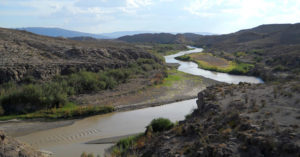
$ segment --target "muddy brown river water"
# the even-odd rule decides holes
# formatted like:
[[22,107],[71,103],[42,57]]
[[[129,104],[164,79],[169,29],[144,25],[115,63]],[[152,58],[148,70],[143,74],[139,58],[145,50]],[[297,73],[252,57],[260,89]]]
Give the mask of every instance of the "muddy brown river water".
[[195,99],[173,103],[166,105],[141,109],[137,110],[123,112],[119,112],[103,115],[95,116],[76,121],[73,125],[37,132],[24,136],[18,137],[19,140],[29,143],[38,148],[53,152],[56,157],[79,157],[83,151],[92,152],[95,154],[103,154],[105,149],[111,146],[111,144],[84,144],[84,143],[92,140],[136,133],[142,132],[145,130],[145,126],[154,118],[162,117],[171,119],[173,122],[183,120],[185,115],[191,112],[193,108],[196,108]]
[[[161,106],[141,109],[132,111],[120,112],[96,116],[91,117],[76,121],[74,124],[68,126],[42,131],[30,134],[16,138],[20,140],[31,144],[39,149],[53,152],[55,157],[79,157],[82,152],[91,152],[95,154],[103,155],[105,149],[109,148],[113,144],[84,144],[89,141],[99,139],[119,136],[142,132],[145,130],[145,126],[150,123],[152,119],[160,117],[168,118],[174,122],[176,121],[183,120],[185,115],[189,114],[196,106],[196,99],[189,100],[173,103]],[[165,58],[167,63],[180,63],[178,70],[191,74],[203,76],[212,79],[223,82],[230,83],[248,82],[251,83],[264,83],[261,79],[255,77],[231,75],[223,73],[213,72],[201,69],[198,68],[197,64],[190,62],[184,62],[175,60],[175,56],[203,51],[199,48],[195,48],[194,50],[179,52],[178,54],[167,56]]]

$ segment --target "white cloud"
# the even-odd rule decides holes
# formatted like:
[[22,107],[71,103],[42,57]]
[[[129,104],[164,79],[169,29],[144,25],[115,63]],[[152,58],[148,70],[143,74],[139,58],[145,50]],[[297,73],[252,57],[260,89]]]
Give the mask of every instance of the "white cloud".
[[197,16],[201,18],[218,19],[222,19],[222,21],[232,26],[228,27],[245,27],[254,26],[263,23],[291,23],[300,21],[300,0],[191,0],[183,9],[193,15]]
[[138,8],[148,6],[152,4],[152,0],[126,0],[126,6],[129,8]]

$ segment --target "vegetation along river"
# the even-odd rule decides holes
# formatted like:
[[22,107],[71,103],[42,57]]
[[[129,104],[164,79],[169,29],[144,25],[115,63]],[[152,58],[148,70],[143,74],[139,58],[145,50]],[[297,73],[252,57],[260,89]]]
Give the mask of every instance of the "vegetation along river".
[[[152,119],[160,117],[168,118],[173,121],[183,120],[185,116],[191,112],[193,108],[196,108],[196,99],[189,100],[173,103],[161,106],[123,112],[119,112],[103,115],[94,116],[77,121],[73,124],[68,126],[53,129],[37,132],[23,136],[17,137],[20,140],[31,144],[40,149],[53,152],[55,157],[72,157],[79,156],[84,151],[102,155],[106,149],[114,144],[85,144],[86,142],[98,139],[107,138],[125,135],[142,132],[145,130],[145,126],[150,123]],[[197,64],[190,62],[184,62],[175,60],[175,57],[186,54],[203,51],[199,48],[187,51],[183,51],[176,54],[165,57],[167,63],[177,63],[181,65],[178,68],[180,71],[195,75],[199,75],[222,82],[231,83],[247,82],[252,83],[263,83],[261,79],[255,77],[231,75],[229,74],[215,72],[199,69]]]

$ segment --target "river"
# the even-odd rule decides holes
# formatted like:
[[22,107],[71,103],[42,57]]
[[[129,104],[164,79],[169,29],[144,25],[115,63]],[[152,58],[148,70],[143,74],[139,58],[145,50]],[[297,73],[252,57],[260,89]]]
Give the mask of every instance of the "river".
[[[16,138],[22,141],[26,142],[42,150],[45,150],[53,152],[55,157],[74,157],[78,156],[84,151],[102,155],[106,149],[113,145],[111,144],[84,144],[86,142],[97,139],[106,138],[125,135],[142,132],[145,130],[145,126],[150,123],[152,119],[160,117],[168,118],[174,122],[176,121],[183,120],[185,115],[189,114],[196,106],[195,99],[188,100],[155,107],[153,107],[130,111],[112,113],[103,115],[94,116],[77,121],[73,124],[68,126],[37,132]],[[165,58],[167,63],[178,63],[181,65],[177,68],[181,71],[195,75],[198,75],[224,82],[231,83],[245,82],[254,83],[260,83],[264,82],[260,78],[245,76],[240,76],[208,71],[197,68],[197,64],[190,62],[184,62],[175,60],[175,56],[203,51],[199,48],[195,48],[194,50],[180,52],[174,55],[166,56]]]
[[180,71],[194,75],[202,76],[211,79],[216,80],[221,82],[237,84],[240,82],[257,83],[263,83],[263,81],[259,78],[251,76],[234,75],[225,73],[217,72],[213,72],[208,70],[200,69],[196,63],[192,62],[187,62],[176,60],[175,57],[193,53],[201,52],[204,50],[201,48],[197,48],[189,46],[189,48],[194,48],[191,50],[187,51],[183,51],[173,55],[165,56],[166,63],[177,63],[181,65],[178,68],[179,72]]

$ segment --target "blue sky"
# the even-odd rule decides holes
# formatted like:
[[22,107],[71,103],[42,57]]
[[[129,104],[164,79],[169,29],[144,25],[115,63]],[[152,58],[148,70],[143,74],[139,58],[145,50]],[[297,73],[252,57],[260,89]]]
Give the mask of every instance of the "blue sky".
[[300,0],[0,0],[0,27],[14,28],[19,27],[58,27],[73,30],[92,33],[100,33],[120,31],[136,31],[140,30],[147,31],[172,32],[196,32],[229,33],[242,29],[254,27],[261,24],[280,23],[296,23],[300,22]]

